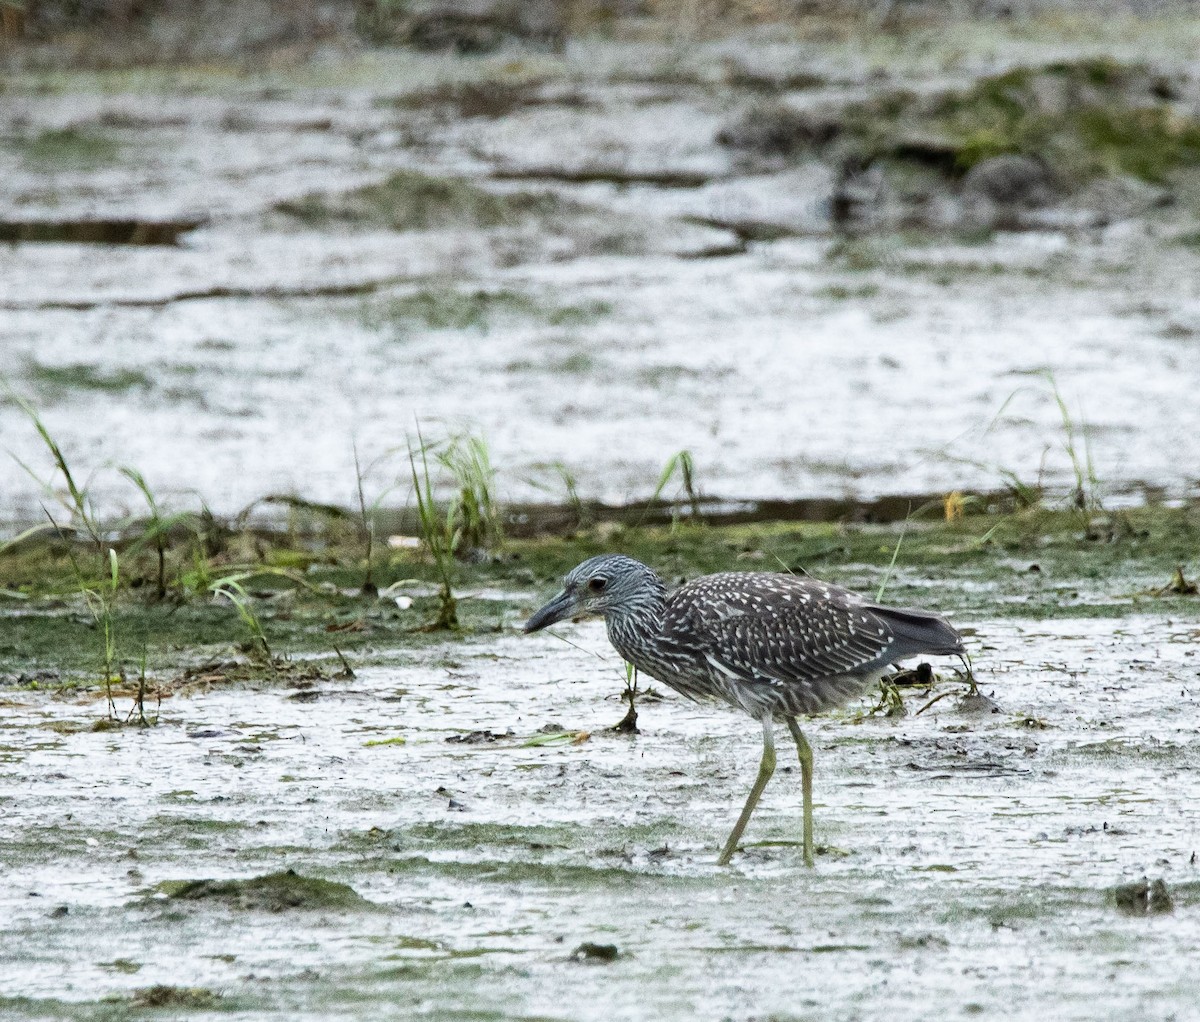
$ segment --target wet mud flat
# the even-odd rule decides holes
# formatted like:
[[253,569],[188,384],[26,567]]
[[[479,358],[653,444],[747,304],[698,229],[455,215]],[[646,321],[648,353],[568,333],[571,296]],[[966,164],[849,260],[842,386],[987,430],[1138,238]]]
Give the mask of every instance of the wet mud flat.
[[[87,490],[68,515],[78,545],[50,532],[8,542],[40,515],[38,488],[14,461],[1,470],[0,606],[0,1016],[119,1020],[132,1017],[597,1019],[1186,1018],[1195,1012],[1198,621],[1194,508],[1102,509],[1110,494],[1146,486],[1160,499],[1194,491],[1197,235],[1195,26],[1133,23],[1057,34],[973,30],[867,39],[600,40],[583,48],[468,58],[386,51],[262,70],[210,67],[15,76],[0,108],[4,377],[33,402]],[[625,676],[595,623],[525,638],[515,628],[566,567],[604,548],[636,553],[674,579],[731,567],[783,567],[950,612],[965,627],[985,701],[963,702],[957,681],[907,694],[908,717],[869,712],[874,699],[808,725],[816,754],[818,868],[801,864],[799,771],[781,765],[730,869],[713,865],[758,762],[757,727],[730,711],[642,697],[638,736],[612,734]],[[438,584],[427,541],[370,550],[355,518],[354,440],[366,463],[400,447],[414,420],[486,436],[501,500],[555,503],[574,517],[543,544],[513,536],[454,566],[462,632],[429,633]],[[721,530],[644,516],[587,524],[591,499],[624,507],[651,491],[669,455],[687,447],[712,498],[900,498],[903,528],[762,523]],[[157,559],[141,500],[118,465],[137,467],[169,512],[202,505]],[[49,479],[55,468],[26,411],[0,393],[2,445]],[[97,675],[113,676],[122,720],[141,672],[150,676],[149,727],[111,721]],[[1074,167],[1068,182],[1012,162],[967,178],[997,144]],[[292,528],[267,538],[234,512],[281,493]],[[1075,486],[1080,510],[1045,513],[1038,497]],[[1076,154],[1043,147],[1047,122],[1086,142]],[[1011,514],[970,517],[990,504],[997,484],[1012,486]],[[248,620],[213,589],[240,578]],[[367,502],[393,483],[383,470],[367,479]],[[897,494],[938,494],[920,514]]]
[[756,766],[756,728],[737,714],[672,698],[642,702],[639,736],[606,733],[621,714],[622,674],[597,623],[562,627],[562,638],[496,633],[386,657],[351,680],[323,680],[302,699],[284,685],[199,688],[163,701],[157,727],[97,732],[97,697],[8,690],[0,727],[0,862],[0,1005],[11,1018],[105,1018],[176,1015],[248,1018],[457,1017],[573,1019],[958,1017],[1188,1018],[1196,1002],[1188,967],[1200,944],[1196,801],[1200,794],[1196,615],[1136,613],[1120,619],[977,620],[970,644],[987,702],[961,702],[957,687],[923,713],[898,719],[864,713],[870,702],[809,724],[816,755],[817,869],[801,864],[799,778],[785,757],[730,869],[713,861]]
[[[1039,24],[821,38],[769,29],[717,39],[658,36],[570,40],[560,52],[516,51],[475,58],[388,50],[266,69],[222,66],[11,74],[0,114],[0,216],[4,377],[37,407],[72,458],[92,468],[119,454],[163,494],[231,514],[269,491],[347,505],[354,497],[353,443],[368,459],[401,445],[416,421],[451,430],[467,425],[487,438],[508,500],[561,498],[564,466],[582,497],[619,503],[646,496],[671,453],[691,449],[706,493],[727,499],[850,498],[995,487],[1008,476],[1070,486],[1061,415],[1042,374],[1052,373],[1105,481],[1115,492],[1150,485],[1180,497],[1195,491],[1195,357],[1200,91],[1193,65],[1195,26],[1186,20]],[[0,466],[4,521],[37,519],[36,487],[7,458]],[[39,439],[7,396],[0,405],[4,446],[39,469]],[[97,478],[93,498],[114,511],[137,501],[123,484]]]

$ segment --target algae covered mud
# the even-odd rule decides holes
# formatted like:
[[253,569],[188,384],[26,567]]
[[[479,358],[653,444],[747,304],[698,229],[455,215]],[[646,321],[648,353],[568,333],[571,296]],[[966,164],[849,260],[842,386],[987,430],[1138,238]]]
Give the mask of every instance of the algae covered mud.
[[[613,736],[619,672],[590,655],[606,648],[599,625],[567,629],[572,644],[499,635],[297,691],[271,686],[198,690],[164,703],[157,727],[96,732],[97,702],[9,692],[3,722],[0,1007],[12,1018],[186,1017],[595,1019],[959,1017],[1133,1019],[1191,1017],[1200,892],[1193,851],[1197,845],[1196,617],[1185,624],[1139,614],[1124,620],[981,621],[980,680],[998,706],[944,699],[918,717],[837,716],[811,725],[818,763],[818,866],[806,871],[800,855],[798,771],[779,771],[731,869],[712,863],[757,757],[755,727],[737,715],[667,700],[643,705],[640,736]],[[545,724],[570,729],[549,742]],[[1162,883],[1142,897],[1141,879]]]
[[[105,645],[62,575],[59,595],[32,593],[5,612],[8,678],[0,721],[0,1009],[15,1019],[109,1019],[146,1017],[604,1019],[994,1018],[1187,1019],[1196,1005],[1189,965],[1200,943],[1198,649],[1200,614],[1191,572],[1171,568],[1196,550],[1196,511],[1160,509],[1103,516],[1032,511],[928,525],[886,528],[826,525],[651,529],[504,544],[504,557],[459,567],[460,633],[427,633],[437,600],[417,577],[435,570],[419,550],[394,550],[375,565],[384,599],[344,585],[362,567],[327,544],[306,588],[268,572],[287,548],[271,548],[247,593],[269,660],[229,605],[211,606],[193,596],[161,608],[145,588],[122,588],[110,622],[126,649],[112,723],[95,672]],[[950,611],[967,636],[982,697],[949,674],[907,694],[905,717],[863,704],[809,723],[816,759],[817,869],[802,866],[799,771],[784,755],[737,856],[724,870],[714,860],[758,761],[758,728],[742,715],[641,689],[638,734],[614,734],[626,679],[597,622],[558,626],[556,635],[521,636],[518,627],[565,567],[602,545],[624,547],[676,576],[771,558],[889,598]],[[0,558],[5,588],[34,562],[48,579],[67,560],[57,540]],[[133,711],[140,669],[148,672],[145,727]]]
[[[1194,20],[1073,19],[1050,21],[752,26],[718,39],[652,19],[541,49],[477,57],[388,50],[89,71],[13,65],[0,106],[0,305],[5,320],[0,467],[0,1015],[6,1019],[733,1019],[1186,1019],[1198,1017],[1200,760],[1197,445],[1200,105]],[[758,762],[758,729],[743,716],[640,687],[637,733],[615,732],[627,679],[595,622],[522,637],[518,626],[578,560],[611,549],[635,555],[673,581],[737,567],[795,571],[949,614],[967,637],[982,696],[951,673],[878,697],[815,721],[817,869],[802,867],[799,772],[785,754],[730,868],[714,863]],[[837,522],[753,521],[803,496]],[[518,503],[557,505],[548,525]]]

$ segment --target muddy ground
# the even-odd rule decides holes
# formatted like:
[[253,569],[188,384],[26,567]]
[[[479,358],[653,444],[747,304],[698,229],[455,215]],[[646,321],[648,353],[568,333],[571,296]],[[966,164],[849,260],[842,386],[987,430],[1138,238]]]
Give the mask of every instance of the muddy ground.
[[[264,575],[246,583],[276,660],[265,663],[231,607],[179,591],[165,607],[132,587],[115,602],[122,677],[113,677],[116,724],[105,709],[102,635],[79,596],[31,593],[5,611],[7,680],[0,723],[0,862],[0,1007],[14,1018],[100,1019],[137,1017],[610,1019],[922,1017],[1188,1019],[1196,1002],[1189,964],[1197,951],[1197,640],[1200,630],[1192,564],[1178,581],[1169,566],[1197,549],[1195,512],[1162,510],[1099,516],[1030,512],[936,525],[898,527],[810,526],[587,532],[568,540],[508,541],[501,559],[460,568],[461,633],[425,633],[437,600],[412,576],[433,573],[417,551],[380,558],[378,584],[399,583],[377,599],[344,584],[362,569],[349,555],[319,562],[312,593]],[[779,563],[949,613],[965,633],[983,697],[972,700],[948,663],[931,685],[904,690],[905,716],[888,716],[877,693],[806,726],[816,748],[816,870],[802,866],[798,772],[786,754],[731,868],[713,862],[756,768],[757,726],[731,710],[690,704],[643,681],[636,736],[608,730],[624,715],[624,675],[598,623],[562,624],[551,635],[521,636],[517,628],[567,564],[600,547],[633,550],[675,578],[720,566]],[[25,552],[23,557],[67,572],[61,549]],[[138,725],[133,699],[144,668],[148,725]],[[23,568],[12,550],[0,562],[9,588]]]
[[[12,693],[3,716],[4,1010],[19,1018],[116,1018],[143,1011],[156,990],[176,1015],[185,1007],[239,1018],[478,1017],[505,1019],[927,1017],[930,1010],[990,1018],[1189,1018],[1196,1000],[1188,964],[1197,951],[1195,659],[1196,626],[1137,616],[1124,621],[989,622],[980,680],[1002,708],[982,715],[946,699],[919,717],[893,720],[848,712],[810,725],[817,757],[818,868],[806,871],[797,846],[800,805],[796,770],[780,770],[731,869],[712,862],[755,766],[757,730],[746,719],[669,700],[642,708],[643,734],[633,738],[602,733],[619,716],[617,667],[592,658],[605,644],[597,625],[566,629],[572,643],[508,636],[455,646],[448,663],[430,659],[362,670],[354,683],[321,683],[304,702],[281,688],[219,689],[170,700],[155,728],[94,734],[97,703]],[[176,897],[182,881],[257,878],[284,870],[350,886],[363,900],[325,891]],[[1173,913],[1121,912],[1114,888],[1146,877],[1166,881]],[[585,741],[529,747],[546,723],[592,731]],[[616,946],[616,961],[593,961],[576,949],[587,943]]]
[[[88,72],[13,70],[0,102],[0,308],[5,332],[0,399],[0,552],[0,1016],[24,1019],[232,1018],[631,1019],[1187,1019],[1197,1017],[1200,620],[1196,459],[1198,102],[1192,21],[1071,20],[962,24],[863,34],[762,27],[715,41],[659,28],[471,58],[390,50]],[[800,570],[903,604],[943,610],[965,633],[981,697],[946,663],[892,715],[878,693],[805,725],[816,751],[816,870],[801,862],[799,775],[780,736],[780,767],[729,869],[713,864],[758,762],[757,725],[729,710],[689,704],[642,679],[638,734],[616,734],[626,676],[594,621],[524,637],[518,626],[578,559],[611,548],[639,555],[673,581],[728,567]],[[415,534],[406,446],[417,425],[435,439],[464,428],[486,439],[500,498],[560,503],[551,537],[514,517],[450,568],[460,629],[437,632],[439,568]],[[588,501],[645,499],[679,449],[692,450],[701,491],[725,499],[939,495],[881,527],[859,506],[824,524],[692,525],[677,473],[663,514],[597,522]],[[75,475],[77,500],[28,412],[35,409]],[[123,465],[139,468],[160,505],[152,518]]]

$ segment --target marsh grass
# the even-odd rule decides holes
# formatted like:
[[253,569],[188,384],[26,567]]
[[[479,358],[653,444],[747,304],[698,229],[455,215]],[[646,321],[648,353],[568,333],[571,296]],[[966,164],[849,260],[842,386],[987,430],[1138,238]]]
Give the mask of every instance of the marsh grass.
[[486,442],[479,436],[467,434],[453,437],[437,449],[436,458],[452,479],[455,490],[451,506],[457,529],[455,549],[490,549],[500,545],[503,539],[502,521],[493,490],[495,474]]
[[[431,629],[458,629],[460,625],[454,593],[458,559],[466,554],[495,548],[503,539],[501,518],[493,490],[494,472],[486,443],[478,436],[461,434],[440,442],[427,441],[418,424],[415,446],[409,441],[408,457],[421,537],[434,563],[439,587],[439,610]],[[450,500],[439,504],[435,491],[440,480],[448,480],[452,490]]]
[[458,544],[457,507],[453,502],[442,510],[435,501],[433,480],[429,462],[429,449],[418,425],[416,450],[410,445],[408,455],[421,535],[434,563],[439,584],[437,617],[430,627],[436,630],[458,630],[459,624],[454,586],[457,573],[455,554]]
[[109,548],[107,552],[107,575],[93,582],[88,580],[73,553],[66,536],[56,527],[59,537],[67,547],[69,559],[76,578],[78,590],[94,622],[102,636],[102,659],[101,680],[105,692],[108,720],[114,721],[118,720],[112,690],[114,670],[118,671],[118,681],[124,680],[118,661],[116,615],[120,584],[119,559],[115,549]]
[[[115,618],[120,582],[119,559],[115,550],[108,548],[109,577],[93,589],[87,587],[83,590],[89,609],[102,631],[104,664],[103,674],[107,705],[110,719],[116,719],[116,710],[112,692],[113,671],[117,664],[117,642]],[[123,680],[123,673],[119,680]]]
[[[1060,416],[1061,432],[1058,443],[1068,459],[1074,480],[1070,498],[1071,505],[1080,512],[1091,513],[1103,510],[1101,487],[1091,450],[1088,428],[1081,415],[1078,420],[1073,416],[1052,372],[1048,370],[1041,370],[1037,374],[1044,382],[1044,387],[1031,386],[1017,387],[1005,400],[989,425],[988,430],[999,422],[1010,405],[1020,396],[1031,394],[1036,398],[1052,400]],[[1045,464],[1038,469],[1039,482],[1034,486],[1022,483],[1016,471],[1006,468],[1000,468],[1001,474],[1018,500],[1028,508],[1041,503],[1045,491],[1040,481]]]
[[[433,560],[439,584],[437,617],[430,627],[434,629],[458,629],[460,625],[454,591],[458,559],[465,555],[493,549],[501,543],[503,535],[500,513],[493,491],[494,471],[487,446],[482,438],[469,434],[456,435],[441,443],[427,442],[418,425],[416,447],[409,445],[409,462],[421,536]],[[447,502],[438,503],[435,493],[435,474],[449,479],[453,494]],[[431,468],[430,455],[440,472]]]
[[199,528],[196,521],[196,516],[189,512],[164,514],[153,492],[140,471],[124,465],[119,472],[133,483],[146,501],[150,514],[141,532],[129,549],[129,553],[134,555],[147,546],[153,549],[156,557],[155,598],[161,600],[167,597],[167,551],[171,530],[185,525],[195,538],[199,536]]
[[[82,569],[63,530],[48,509],[43,507],[50,526],[66,547],[78,590],[103,638],[102,653],[102,677],[109,720],[117,720],[112,688],[114,670],[119,670],[116,617],[120,585],[120,566],[117,551],[112,547],[104,550],[101,525],[85,488],[78,484],[63,451],[33,407],[23,399],[16,397],[17,403],[31,420],[63,479],[67,489],[66,497],[60,500],[78,525],[71,528],[87,533],[99,561],[95,575],[90,576]],[[49,494],[58,495],[51,484],[40,480],[31,468],[18,461],[27,472]]]
[[876,602],[883,602],[887,587],[895,568],[907,529],[912,517],[911,513],[905,520],[897,539],[890,561],[878,587],[875,598]]
[[363,484],[363,470],[358,453],[357,442],[353,446],[353,454],[356,482],[356,491],[364,548],[364,574],[361,591],[364,596],[378,596],[378,589],[373,576],[373,560],[375,533],[374,517],[368,513]]
[[245,574],[225,576],[211,583],[208,588],[215,598],[222,598],[228,601],[235,609],[239,617],[251,635],[251,652],[260,657],[265,663],[274,668],[274,656],[260,621],[253,608],[251,597],[242,584],[245,579]]
[[575,514],[577,528],[586,528],[593,524],[593,516],[585,503],[580,496],[576,477],[563,462],[556,462],[553,467],[563,485],[568,505]]
[[[940,455],[951,461],[993,474],[1002,482],[1012,513],[1033,513],[1047,507],[1053,496],[1046,485],[1047,463],[1056,449],[1066,456],[1072,480],[1065,502],[1073,511],[1087,518],[1104,510],[1103,487],[1092,453],[1089,428],[1082,412],[1074,415],[1051,370],[1040,369],[1031,374],[1042,382],[1017,387],[1008,394],[982,432],[985,437],[1002,422],[1011,406],[1021,398],[1030,397],[1035,401],[1050,401],[1058,415],[1059,425],[1057,437],[1045,440],[1032,482],[1029,469],[1020,469],[978,458],[960,457],[945,449]],[[987,511],[986,500],[956,491],[945,496],[941,505],[947,522],[959,521],[967,512]]]
[[[31,421],[52,458],[57,470],[62,477],[66,487],[65,497],[55,489],[51,481],[41,479],[32,468],[13,456],[20,466],[39,486],[44,494],[64,506],[71,516],[71,529],[85,531],[95,546],[97,554],[102,554],[101,526],[87,493],[86,486],[81,487],[76,481],[63,451],[44,423],[36,410],[29,402],[17,395],[10,395]],[[58,525],[51,516],[51,524],[58,530]]]
[[143,644],[140,664],[140,668],[134,706],[131,710],[127,721],[132,719],[134,712],[137,712],[138,722],[142,727],[148,727],[157,724],[161,710],[161,693],[159,697],[159,710],[152,721],[147,718],[145,705],[147,689],[147,650],[145,644]]
[[1089,512],[1103,510],[1100,495],[1100,484],[1095,468],[1086,424],[1081,415],[1078,424],[1074,419],[1052,373],[1047,371],[1044,376],[1060,414],[1062,423],[1062,446],[1070,461],[1075,480],[1075,485],[1072,498],[1077,509]]
[[683,449],[673,454],[667,461],[648,504],[653,504],[661,499],[671,481],[678,475],[681,483],[671,504],[671,529],[675,530],[681,522],[682,510],[679,495],[686,495],[692,523],[701,525],[702,521],[699,495],[695,480],[695,465],[693,456],[689,450]]
[[[144,550],[153,556],[153,598],[162,602],[173,584],[182,602],[189,593],[206,594],[232,605],[251,636],[249,651],[275,670],[273,653],[246,586],[250,578],[282,578],[294,587],[316,595],[316,590],[301,574],[287,566],[267,563],[232,563],[226,549],[231,533],[205,506],[200,513],[166,511],[141,472],[125,465],[117,471],[137,489],[149,510],[148,518],[112,527],[100,521],[85,484],[81,485],[66,455],[32,405],[14,394],[14,399],[29,418],[50,455],[61,484],[40,478],[31,467],[17,460],[48,497],[55,499],[68,513],[68,522],[62,522],[44,505],[47,522],[27,529],[0,547],[0,556],[46,532],[55,533],[75,586],[102,638],[101,675],[110,720],[117,720],[112,681],[126,680],[119,646],[121,602],[142,581],[140,576],[131,577],[122,560],[133,564]],[[141,723],[145,723],[146,651],[143,644],[141,677],[133,711]],[[173,559],[184,565],[190,560],[191,570],[179,569],[173,582],[168,574]],[[77,556],[81,541],[95,556],[95,561]],[[334,509],[338,517],[348,517],[341,508]],[[263,560],[270,556],[266,551],[256,551]]]

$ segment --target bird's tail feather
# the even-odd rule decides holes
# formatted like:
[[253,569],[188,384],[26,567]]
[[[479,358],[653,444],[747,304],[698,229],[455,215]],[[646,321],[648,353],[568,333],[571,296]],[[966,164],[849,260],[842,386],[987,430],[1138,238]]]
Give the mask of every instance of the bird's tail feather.
[[896,640],[893,648],[897,653],[897,659],[920,654],[941,655],[960,655],[964,653],[961,637],[945,618],[934,612],[874,605],[868,607],[874,615],[884,620],[891,630]]

